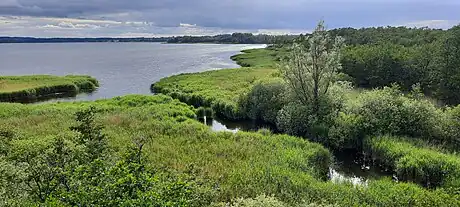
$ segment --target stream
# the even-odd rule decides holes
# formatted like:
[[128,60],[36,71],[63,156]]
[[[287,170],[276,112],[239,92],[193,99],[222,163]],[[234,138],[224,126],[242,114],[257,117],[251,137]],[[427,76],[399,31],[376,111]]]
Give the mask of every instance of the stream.
[[[386,177],[391,177],[393,176],[392,172],[388,172],[377,166],[371,166],[364,163],[366,163],[360,155],[354,151],[334,152],[334,162],[329,173],[330,180],[337,183],[344,182],[349,182],[355,185],[366,185],[371,180],[377,180]],[[257,123],[252,121],[230,121],[219,119],[210,119],[206,119],[206,124],[214,131],[229,131],[235,133],[239,131],[256,131],[260,129],[270,129],[273,131],[274,127],[266,124]]]

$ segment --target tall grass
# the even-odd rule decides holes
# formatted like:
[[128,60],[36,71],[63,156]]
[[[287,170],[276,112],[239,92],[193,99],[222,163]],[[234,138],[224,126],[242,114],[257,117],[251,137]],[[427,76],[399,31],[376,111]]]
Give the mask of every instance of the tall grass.
[[428,148],[430,147],[427,143],[424,148],[419,141],[418,146],[410,142],[412,140],[395,137],[384,136],[382,137],[375,137],[367,139],[365,149],[373,159],[377,160],[383,165],[390,169],[394,170],[397,174],[399,179],[406,181],[410,181],[424,185],[424,186],[433,188],[438,187],[451,187],[460,188],[460,158],[456,155],[441,152],[434,148]]
[[263,135],[259,133],[219,133],[211,131],[207,126],[195,120],[196,114],[192,107],[166,96],[140,96],[134,95],[106,100],[101,100],[93,102],[59,103],[36,105],[29,105],[6,103],[0,105],[0,137],[4,134],[10,134],[11,140],[0,139],[1,146],[9,146],[3,156],[9,157],[42,150],[51,143],[54,137],[64,134],[68,136],[73,134],[68,128],[75,124],[73,118],[75,112],[93,105],[100,111],[97,121],[105,127],[104,133],[109,137],[110,156],[114,159],[120,156],[127,144],[140,137],[148,138],[148,142],[144,148],[148,165],[151,169],[167,172],[187,173],[199,178],[209,180],[207,184],[215,186],[218,193],[212,198],[216,201],[226,201],[239,197],[250,197],[262,194],[276,194],[282,199],[288,201],[295,201],[295,195],[300,194],[302,190],[298,186],[306,179],[310,182],[326,178],[331,159],[331,153],[320,145],[285,135]]
[[272,77],[276,70],[263,68],[241,68],[237,69],[228,69],[189,74],[183,74],[169,77],[162,79],[158,82],[152,85],[152,89],[155,93],[159,93],[171,96],[196,107],[211,107],[215,112],[219,116],[227,119],[236,120],[246,119],[246,114],[238,110],[238,102],[240,95],[249,91],[258,80]]
[[62,77],[46,75],[36,75],[32,76],[0,76],[0,102],[31,102],[45,97],[62,96],[74,96],[79,93],[95,91],[99,84],[97,80],[88,76],[79,76],[71,75]]

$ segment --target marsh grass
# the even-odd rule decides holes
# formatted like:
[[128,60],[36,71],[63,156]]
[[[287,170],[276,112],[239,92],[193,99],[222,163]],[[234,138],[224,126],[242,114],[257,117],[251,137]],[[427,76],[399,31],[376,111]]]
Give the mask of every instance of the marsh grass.
[[79,93],[95,91],[99,84],[97,80],[88,76],[78,76],[72,75],[60,77],[59,76],[43,75],[35,75],[33,76],[0,76],[0,102],[30,102],[44,97],[59,96],[74,96]]
[[[213,192],[208,195],[209,199],[203,202],[208,204],[225,203],[240,198],[256,198],[260,195],[270,195],[289,206],[296,206],[304,203],[331,204],[342,206],[459,206],[459,197],[442,190],[427,190],[412,184],[402,183],[398,184],[388,180],[372,181],[366,186],[355,186],[350,183],[334,183],[324,180],[331,163],[331,153],[320,145],[299,138],[286,135],[276,135],[266,132],[255,133],[245,132],[232,133],[228,132],[213,132],[208,127],[197,121],[196,109],[171,97],[162,95],[150,96],[131,95],[107,100],[100,100],[93,102],[57,103],[34,105],[28,105],[9,103],[0,103],[0,145],[6,148],[2,151],[1,166],[14,166],[14,162],[9,164],[8,157],[39,153],[51,143],[54,137],[61,135],[72,137],[74,133],[68,128],[75,125],[73,113],[92,106],[97,109],[96,122],[104,126],[104,132],[109,140],[109,160],[117,160],[126,149],[126,145],[139,138],[146,138],[147,142],[144,148],[146,164],[149,169],[160,174],[168,172],[188,175],[195,180],[202,182],[199,186],[206,188],[212,186]],[[19,203],[28,203],[28,195],[23,195],[16,198]],[[7,186],[0,186],[0,193],[6,193],[2,188]],[[20,171],[21,165],[13,168]]]
[[155,92],[171,96],[196,107],[211,107],[217,115],[228,119],[235,120],[246,119],[245,114],[239,111],[237,105],[240,95],[245,93],[250,90],[257,80],[267,78],[271,78],[276,71],[275,69],[267,68],[240,68],[236,69],[227,69],[215,71],[210,71],[201,73],[185,74],[178,75],[165,78],[151,86]]
[[242,66],[243,67],[256,67],[275,68],[280,56],[281,52],[279,49],[269,48],[265,48],[263,49],[255,49],[243,50],[241,54],[238,54],[231,57],[231,59],[237,62],[237,64]]
[[460,157],[457,155],[443,152],[436,147],[420,141],[414,141],[410,139],[398,137],[383,136],[379,137],[369,138],[366,142],[366,149],[372,158],[388,168],[394,170],[397,174],[399,179],[405,181],[409,181],[420,184],[426,187],[432,188],[441,187],[453,187],[458,188],[460,183]]

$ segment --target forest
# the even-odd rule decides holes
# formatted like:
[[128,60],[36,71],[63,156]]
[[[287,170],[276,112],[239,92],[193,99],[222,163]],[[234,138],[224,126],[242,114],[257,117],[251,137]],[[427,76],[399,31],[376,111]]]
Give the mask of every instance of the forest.
[[[266,48],[246,50],[232,57],[242,68],[226,69],[170,76],[150,85],[154,95],[132,95],[88,102],[32,104],[0,103],[0,205],[8,206],[249,206],[302,207],[357,206],[460,206],[460,104],[460,25],[444,31],[424,28],[387,27],[358,29],[347,28],[328,30],[321,21],[313,33],[280,40]],[[337,162],[335,153],[352,151],[366,161],[365,167],[385,169],[391,176],[372,179],[362,185],[345,180],[336,183],[330,179],[330,168]],[[262,122],[271,125],[273,129],[262,128],[251,132],[215,132],[199,120],[204,116],[229,120]]]
[[278,42],[290,41],[297,37],[296,35],[273,35],[261,34],[255,35],[251,33],[235,33],[231,34],[227,34],[211,36],[180,36],[171,38],[166,42],[171,43],[207,43],[228,44],[272,44]]

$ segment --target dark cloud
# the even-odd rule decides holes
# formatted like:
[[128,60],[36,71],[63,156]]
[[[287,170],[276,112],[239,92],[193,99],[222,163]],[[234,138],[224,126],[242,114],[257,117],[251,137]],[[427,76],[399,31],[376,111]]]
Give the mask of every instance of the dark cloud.
[[[0,0],[0,17],[6,18],[5,22],[0,22],[0,35],[30,35],[51,36],[55,35],[102,36],[163,34],[170,35],[190,34],[194,35],[205,34],[226,33],[234,31],[256,32],[261,31],[269,32],[273,31],[280,32],[305,31],[313,28],[319,19],[324,19],[330,28],[343,27],[358,27],[388,25],[428,26],[445,28],[458,23],[460,19],[460,0],[305,0]],[[97,20],[102,22],[90,22]]]
[[153,22],[160,26],[176,26],[182,23],[196,24],[205,27],[213,27],[245,29],[263,28],[267,29],[276,28],[288,28],[293,29],[310,28],[320,19],[325,19],[331,27],[352,26],[356,27],[373,25],[390,24],[398,22],[438,19],[456,20],[460,18],[457,13],[460,9],[460,1],[455,0],[374,0],[293,0],[200,0],[73,0],[0,0],[7,3],[0,3],[0,15],[20,15],[58,17],[84,17],[89,16],[99,18],[114,19],[120,21],[146,21]]

